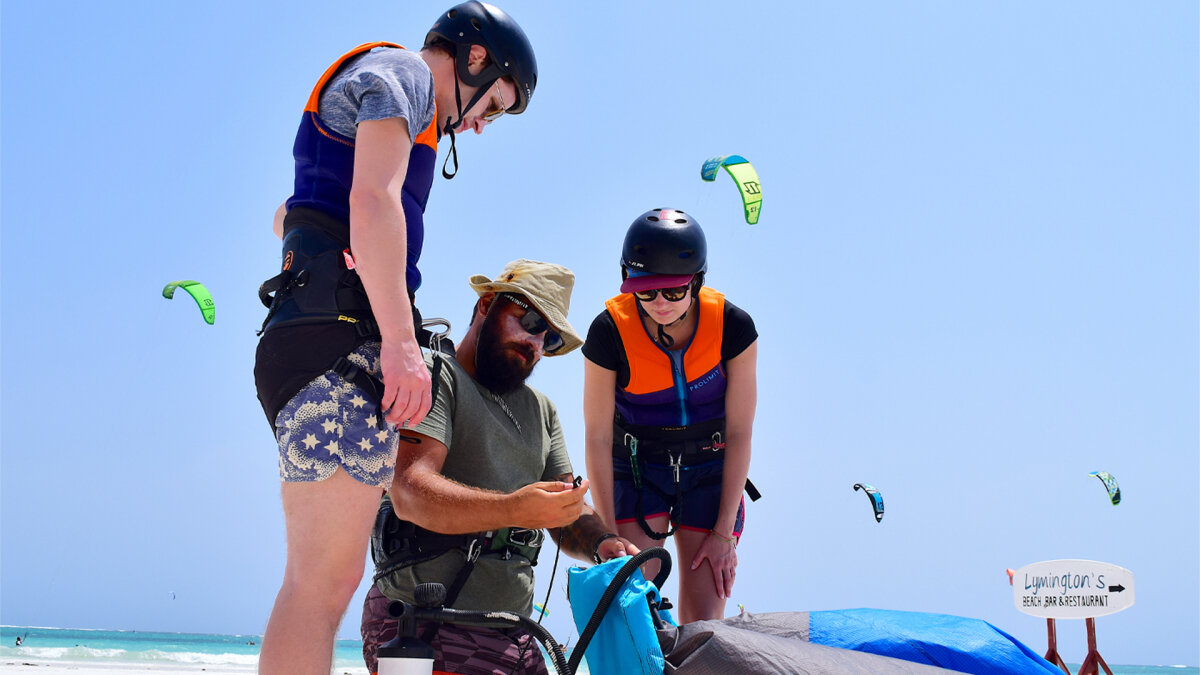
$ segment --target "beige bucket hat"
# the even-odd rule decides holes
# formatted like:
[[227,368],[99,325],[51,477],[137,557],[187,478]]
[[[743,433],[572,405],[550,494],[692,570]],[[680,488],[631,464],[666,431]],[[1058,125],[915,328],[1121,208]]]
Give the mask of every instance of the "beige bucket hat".
[[575,276],[568,268],[555,264],[524,259],[509,262],[494,280],[484,275],[473,275],[468,282],[479,295],[490,292],[499,293],[509,292],[526,297],[543,316],[560,334],[564,341],[563,347],[548,356],[558,356],[566,354],[582,346],[583,341],[567,320],[572,289],[574,284]]

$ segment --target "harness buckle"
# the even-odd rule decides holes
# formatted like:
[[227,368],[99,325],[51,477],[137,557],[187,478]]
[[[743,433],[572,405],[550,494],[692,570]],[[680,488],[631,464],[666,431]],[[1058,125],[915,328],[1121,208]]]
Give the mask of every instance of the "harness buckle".
[[641,474],[637,454],[638,439],[629,433],[625,433],[624,440],[625,444],[630,450],[630,464],[633,476],[635,486],[639,491],[642,487]]
[[676,454],[668,453],[669,463],[673,471],[675,485],[678,485],[680,481],[680,472],[682,461],[682,452]]
[[469,563],[473,563],[478,560],[483,550],[485,541],[487,535],[473,538],[467,549],[466,560]]
[[[443,318],[433,318],[423,320],[419,328],[428,331],[429,335],[429,343],[427,346],[436,353],[441,352],[441,343],[449,334],[451,330],[451,326],[449,321]],[[444,329],[437,332],[428,329],[436,326],[440,326]]]
[[725,449],[726,445],[723,439],[721,431],[715,431],[712,436],[712,443],[710,449],[714,452]]

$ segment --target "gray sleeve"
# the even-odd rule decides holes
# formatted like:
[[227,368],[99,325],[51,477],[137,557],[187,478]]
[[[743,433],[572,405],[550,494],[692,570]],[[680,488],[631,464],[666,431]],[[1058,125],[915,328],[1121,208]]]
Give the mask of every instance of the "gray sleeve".
[[433,118],[435,105],[432,73],[417,53],[402,49],[390,48],[377,48],[353,61],[326,86],[320,97],[318,114],[322,121],[338,133],[351,138],[356,136],[357,124],[364,121],[394,118],[404,118],[408,123],[410,137],[414,138],[429,125]]
[[[412,431],[429,437],[440,442],[449,449],[453,435],[453,419],[455,404],[454,374],[456,369],[446,362],[440,370],[437,397],[426,417]],[[426,363],[432,368],[431,362],[433,357],[425,355]]]
[[573,470],[567,450],[564,437],[555,406],[547,399],[542,399],[546,410],[546,421],[547,429],[550,439],[550,447],[545,469],[541,478],[542,481],[554,480],[564,474],[572,474]]

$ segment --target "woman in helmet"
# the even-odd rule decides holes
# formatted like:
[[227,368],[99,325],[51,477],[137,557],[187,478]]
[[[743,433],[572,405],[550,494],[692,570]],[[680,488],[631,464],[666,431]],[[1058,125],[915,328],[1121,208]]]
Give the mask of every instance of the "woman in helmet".
[[435,175],[438,139],[449,134],[455,166],[454,131],[482,131],[492,119],[525,111],[537,82],[536,62],[528,38],[512,18],[494,6],[471,0],[440,14],[418,51],[379,41],[353,49],[328,68],[308,95],[293,147],[295,163],[294,191],[276,214],[275,231],[283,240],[282,271],[264,284],[259,294],[270,307],[256,356],[255,375],[259,398],[277,439],[287,546],[284,580],[266,629],[260,661],[260,673],[329,673],[336,628],[363,572],[363,555],[381,493],[391,485],[397,449],[397,426],[418,424],[431,406],[431,379],[417,341],[421,326],[413,301],[422,279],[418,266],[423,240],[423,214]]
[[591,325],[585,346],[585,385],[586,459],[596,510],[625,537],[641,548],[657,545],[668,536],[674,536],[680,577],[679,617],[682,622],[721,618],[736,577],[736,549],[744,521],[743,490],[747,485],[756,397],[756,332],[752,317],[703,284],[706,267],[706,240],[697,220],[679,210],[657,209],[642,214],[627,230],[622,253],[622,294],[612,298]]

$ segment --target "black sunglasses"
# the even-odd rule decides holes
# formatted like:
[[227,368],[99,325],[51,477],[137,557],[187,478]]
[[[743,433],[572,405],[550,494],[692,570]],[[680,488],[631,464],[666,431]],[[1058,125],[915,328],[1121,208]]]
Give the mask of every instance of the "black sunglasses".
[[689,283],[679,287],[675,288],[653,289],[645,291],[638,291],[633,294],[641,301],[649,302],[653,301],[660,292],[664,299],[670,302],[678,302],[686,297],[691,286],[690,280]]
[[565,342],[562,337],[537,310],[514,296],[506,293],[501,295],[508,301],[525,310],[524,314],[519,318],[522,328],[532,335],[545,334],[543,341],[543,351],[547,353],[553,353],[562,347]]

